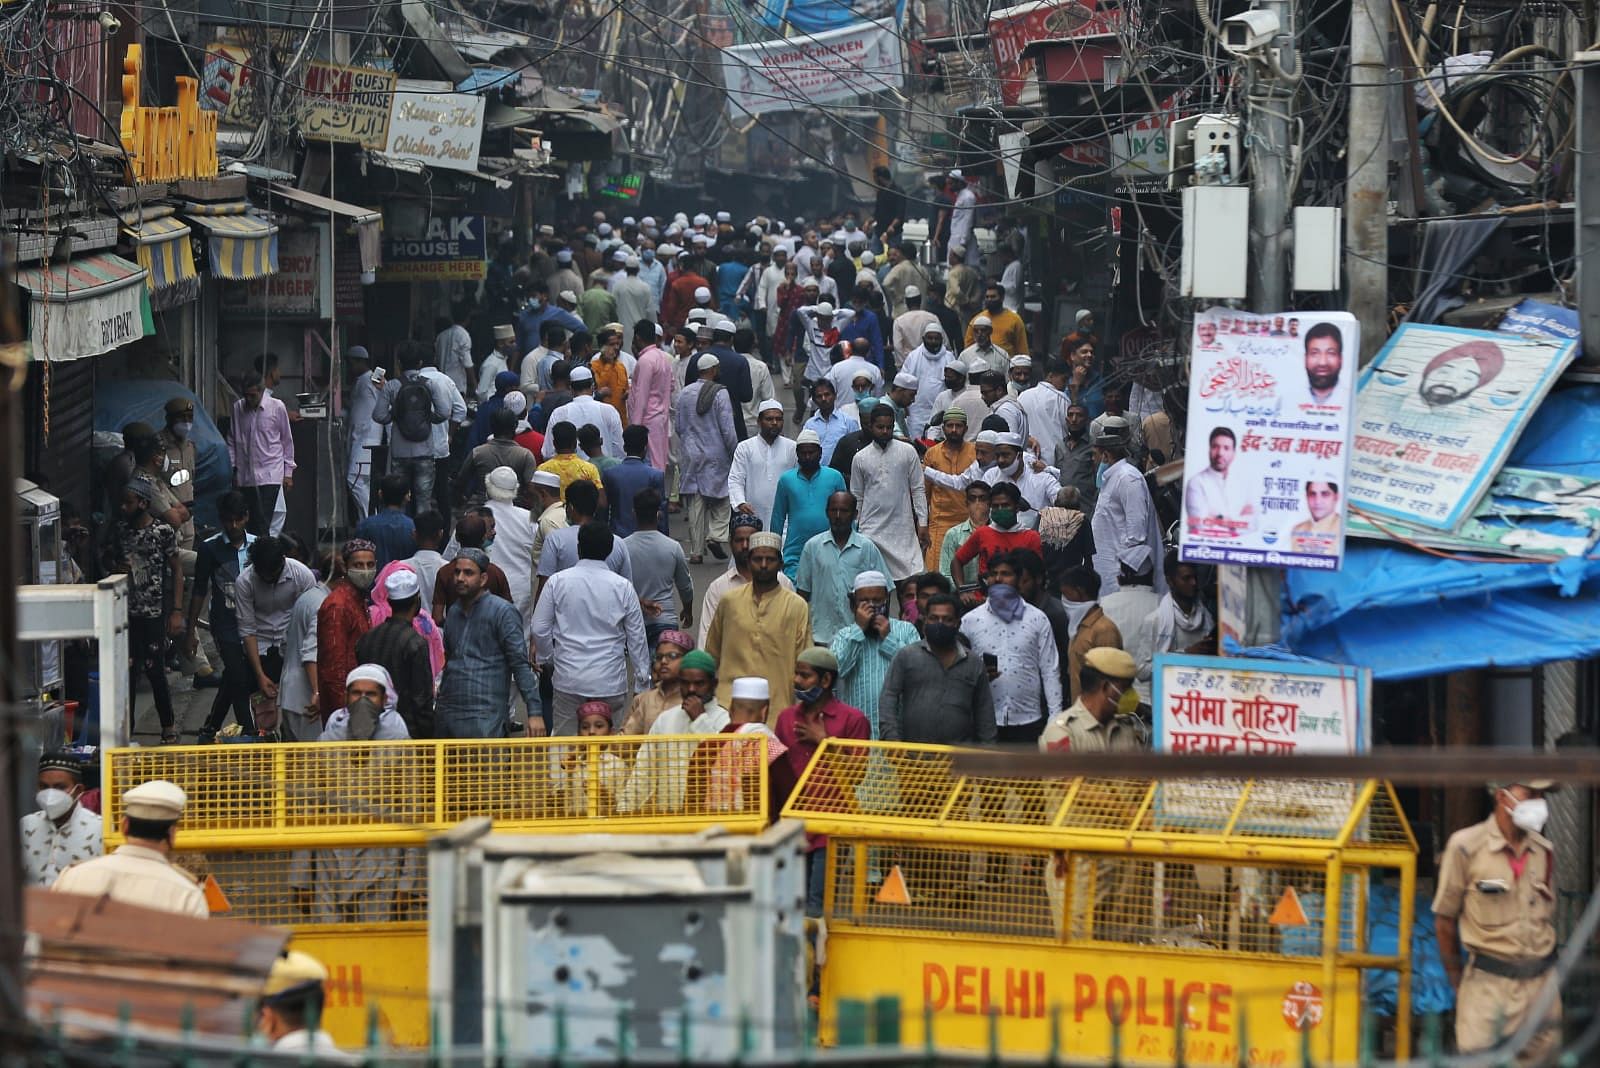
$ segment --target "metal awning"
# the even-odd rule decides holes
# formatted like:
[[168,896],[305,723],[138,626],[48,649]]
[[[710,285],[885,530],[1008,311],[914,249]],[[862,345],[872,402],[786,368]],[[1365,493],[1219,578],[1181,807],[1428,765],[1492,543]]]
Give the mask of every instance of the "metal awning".
[[31,293],[29,338],[33,360],[66,362],[107,352],[154,332],[147,291],[143,284],[148,272],[142,266],[104,252],[53,264],[38,264],[16,269],[15,282]]
[[362,272],[373,272],[382,267],[381,212],[368,208],[351,204],[277,182],[267,182],[271,195],[283,198],[315,212],[335,215],[347,220],[354,226],[360,251]]
[[155,306],[165,309],[187,302],[198,297],[198,283],[192,247],[188,239],[192,231],[188,225],[174,217],[148,219],[126,225],[121,230],[133,246],[138,265],[147,272],[146,283]]
[[186,203],[181,211],[190,221],[205,230],[209,240],[208,252],[211,274],[215,277],[231,280],[249,280],[277,273],[278,259],[277,227],[250,212],[247,202],[232,201],[219,204]]

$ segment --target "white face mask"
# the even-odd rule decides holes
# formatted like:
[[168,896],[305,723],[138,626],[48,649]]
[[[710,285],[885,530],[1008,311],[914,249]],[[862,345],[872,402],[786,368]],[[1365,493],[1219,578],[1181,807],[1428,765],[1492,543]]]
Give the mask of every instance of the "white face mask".
[[59,820],[70,812],[76,803],[76,799],[68,792],[55,788],[49,788],[39,791],[36,795],[36,803],[50,820]]
[[1541,797],[1523,800],[1515,800],[1511,810],[1511,817],[1513,824],[1525,832],[1540,834],[1548,819],[1549,813],[1548,802]]
[[1094,608],[1096,601],[1081,602],[1069,600],[1064,597],[1061,600],[1068,617],[1071,631],[1075,633],[1077,628],[1090,609]]

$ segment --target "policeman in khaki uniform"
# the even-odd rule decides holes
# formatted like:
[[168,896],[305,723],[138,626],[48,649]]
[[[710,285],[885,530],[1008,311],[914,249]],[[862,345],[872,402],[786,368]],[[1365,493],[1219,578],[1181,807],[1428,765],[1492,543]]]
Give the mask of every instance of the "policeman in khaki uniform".
[[[1446,972],[1457,991],[1456,1032],[1458,1050],[1463,1053],[1490,1049],[1513,1034],[1523,1023],[1545,983],[1553,978],[1557,934],[1553,924],[1556,902],[1553,846],[1541,833],[1549,812],[1543,795],[1556,787],[1552,780],[1537,780],[1491,787],[1496,809],[1486,821],[1453,833],[1444,849],[1433,906],[1438,944]],[[1561,1007],[1557,996],[1542,1027],[1518,1055],[1517,1064],[1537,1063],[1553,1055],[1559,1046]]]
[[53,886],[53,891],[95,896],[107,895],[120,902],[207,919],[210,913],[203,893],[192,878],[170,862],[177,824],[187,803],[184,790],[167,780],[153,780],[127,790],[123,795],[124,812],[119,825],[126,842],[111,854],[78,863],[60,873]]
[[1143,720],[1137,717],[1138,695],[1133,686],[1138,667],[1131,655],[1120,648],[1098,647],[1086,652],[1078,680],[1079,698],[1064,711],[1050,718],[1039,740],[1040,751],[1109,752],[1143,751],[1150,749],[1150,733]]
[[[1134,686],[1138,666],[1131,655],[1121,648],[1097,647],[1086,652],[1078,680],[1079,697],[1070,707],[1050,718],[1038,742],[1041,751],[1106,752],[1144,751],[1150,748],[1150,731],[1135,713],[1139,698]],[[1095,861],[1080,856],[1071,866],[1073,885],[1071,916],[1064,917],[1067,870],[1066,854],[1057,854],[1055,864],[1045,869],[1045,889],[1058,935],[1065,919],[1073,938],[1114,936],[1114,925],[1138,925],[1149,906],[1139,897],[1136,868],[1125,862],[1102,859]],[[1115,783],[1085,784],[1077,803],[1107,814],[1125,811],[1130,819],[1143,796],[1144,787]],[[1065,799],[1066,783],[1046,785],[1046,801],[1054,810]]]

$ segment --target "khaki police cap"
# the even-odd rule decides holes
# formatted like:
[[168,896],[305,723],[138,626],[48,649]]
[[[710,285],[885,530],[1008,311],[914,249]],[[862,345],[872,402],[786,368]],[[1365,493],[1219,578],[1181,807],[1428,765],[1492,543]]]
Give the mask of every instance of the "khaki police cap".
[[329,976],[327,968],[315,958],[301,951],[285,950],[274,962],[268,976],[263,993],[264,998],[271,998],[288,993],[298,993],[326,982]]
[[1137,675],[1137,666],[1131,655],[1124,650],[1110,647],[1097,647],[1090,650],[1085,656],[1084,661],[1085,665],[1110,678],[1131,680]]
[[152,780],[129,789],[123,793],[124,812],[129,818],[157,821],[175,821],[182,816],[186,803],[186,795],[182,788],[167,780]]
[[1490,783],[1490,789],[1491,793],[1503,788],[1519,785],[1541,792],[1553,792],[1559,788],[1557,781],[1550,779],[1530,779],[1530,780],[1506,782],[1502,783]]

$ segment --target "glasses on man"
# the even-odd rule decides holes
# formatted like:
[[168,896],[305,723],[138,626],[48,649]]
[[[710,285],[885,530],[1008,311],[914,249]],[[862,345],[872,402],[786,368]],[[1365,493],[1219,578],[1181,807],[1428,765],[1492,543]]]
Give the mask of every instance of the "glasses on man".
[[659,660],[681,660],[685,654],[682,650],[659,651],[655,654],[655,658]]

